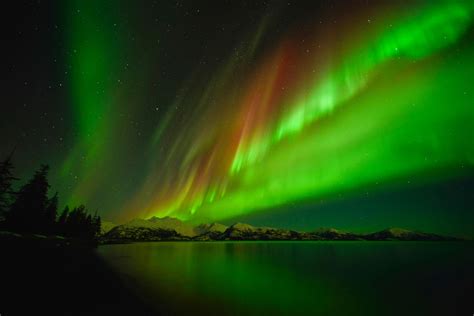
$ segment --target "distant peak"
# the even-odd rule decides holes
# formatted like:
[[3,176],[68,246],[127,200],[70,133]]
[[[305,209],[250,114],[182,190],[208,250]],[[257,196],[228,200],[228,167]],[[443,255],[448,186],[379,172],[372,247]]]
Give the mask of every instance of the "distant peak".
[[149,218],[148,221],[153,222],[173,222],[180,223],[182,222],[178,219],[173,217],[168,216],[162,217],[152,216],[154,217]]
[[215,223],[205,223],[198,225],[195,229],[198,234],[212,233],[216,232],[223,233],[228,227],[222,224],[214,222]]
[[331,227],[322,227],[318,228],[313,232],[318,233],[335,233],[339,234],[344,233],[346,233],[342,231]]
[[231,224],[231,228],[235,229],[244,230],[251,230],[255,229],[255,227],[251,225],[243,223],[238,222],[240,223],[236,223],[232,225]]
[[400,235],[414,233],[411,231],[406,229],[395,227],[391,227],[393,228],[388,228],[383,231],[386,232],[390,233],[394,235]]

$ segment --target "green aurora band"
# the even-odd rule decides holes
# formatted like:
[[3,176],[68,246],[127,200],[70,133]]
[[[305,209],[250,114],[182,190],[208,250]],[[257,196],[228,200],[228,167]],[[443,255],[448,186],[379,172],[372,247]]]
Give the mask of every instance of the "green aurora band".
[[[417,6],[410,11],[395,7],[389,13],[381,11],[377,21],[368,21],[362,14],[336,26],[314,26],[310,32],[290,31],[269,51],[261,48],[265,33],[269,31],[270,18],[265,16],[255,32],[242,47],[237,47],[227,63],[209,80],[202,80],[200,69],[193,72],[182,93],[157,124],[144,151],[147,157],[142,166],[145,174],[133,197],[123,197],[120,218],[168,215],[191,221],[221,220],[293,203],[354,190],[366,186],[380,186],[398,179],[406,181],[426,181],[419,174],[432,174],[433,182],[474,166],[474,143],[472,135],[465,135],[474,126],[473,95],[468,93],[474,73],[474,47],[460,44],[472,31],[473,3],[451,1]],[[112,162],[127,142],[127,138],[114,139],[122,127],[120,103],[137,101],[112,87],[113,78],[120,75],[120,68],[116,61],[122,49],[117,32],[99,25],[113,25],[114,15],[99,15],[96,7],[92,10],[84,9],[79,13],[71,9],[71,46],[78,49],[70,58],[76,70],[73,85],[74,112],[79,128],[76,144],[62,167],[62,175],[78,173],[86,174],[69,196],[70,201],[90,200],[100,184],[119,166]],[[309,49],[301,49],[302,39],[314,45]],[[255,68],[250,60],[258,60]]]
[[[120,73],[118,59],[121,49],[121,45],[117,30],[110,29],[110,25],[118,25],[117,10],[110,10],[110,7],[103,2],[81,1],[67,1],[66,6],[67,18],[65,22],[71,31],[68,41],[71,48],[68,58],[72,76],[71,90],[72,102],[72,115],[75,119],[75,127],[77,131],[73,137],[77,139],[60,171],[60,178],[80,176],[84,179],[96,178],[97,170],[103,170],[109,162],[108,156],[113,150],[112,133],[116,131],[118,118],[115,111],[118,98],[118,94],[114,87],[116,76]],[[90,198],[99,188],[98,181],[78,181],[66,202],[73,205]]]

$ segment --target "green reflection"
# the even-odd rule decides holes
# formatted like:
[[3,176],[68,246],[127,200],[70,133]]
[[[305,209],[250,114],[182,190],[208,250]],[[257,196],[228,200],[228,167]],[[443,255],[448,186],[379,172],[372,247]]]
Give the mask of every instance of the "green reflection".
[[[466,243],[402,242],[163,242],[104,246],[99,249],[100,254],[145,301],[161,311],[177,313],[240,315],[310,314],[315,315],[371,315],[426,314],[431,312],[450,311],[455,303],[461,311],[468,301],[463,296],[474,278],[469,268],[474,262],[472,245]],[[463,279],[453,275],[453,271],[463,271]]]

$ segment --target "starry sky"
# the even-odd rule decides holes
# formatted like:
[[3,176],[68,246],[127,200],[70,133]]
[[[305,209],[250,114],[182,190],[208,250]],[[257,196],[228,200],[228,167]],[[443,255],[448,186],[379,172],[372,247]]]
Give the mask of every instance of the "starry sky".
[[474,75],[474,4],[470,1],[142,1],[37,1],[17,1],[2,10],[3,55],[2,62],[2,110],[0,118],[0,155],[5,156],[14,148],[17,175],[26,180],[42,162],[51,165],[51,191],[59,191],[61,205],[85,204],[109,221],[122,222],[138,217],[171,216],[194,223],[217,221],[225,223],[244,221],[253,224],[309,230],[326,225],[354,231],[368,231],[394,226],[458,235],[472,235],[474,230],[474,109],[474,93],[471,82]]

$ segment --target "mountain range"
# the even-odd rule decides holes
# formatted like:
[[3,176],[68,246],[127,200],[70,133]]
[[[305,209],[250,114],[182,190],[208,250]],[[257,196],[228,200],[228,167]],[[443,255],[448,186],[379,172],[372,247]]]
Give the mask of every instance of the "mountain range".
[[457,238],[428,233],[412,231],[400,228],[391,228],[368,234],[360,234],[342,231],[332,228],[319,228],[310,232],[305,232],[267,227],[256,227],[243,223],[238,223],[228,226],[218,223],[203,224],[195,226],[171,217],[153,217],[149,219],[135,219],[125,224],[115,226],[108,221],[103,229],[102,243],[117,243],[147,241],[215,241],[238,240],[352,240],[383,241],[395,240],[404,241],[439,241],[458,240]]

